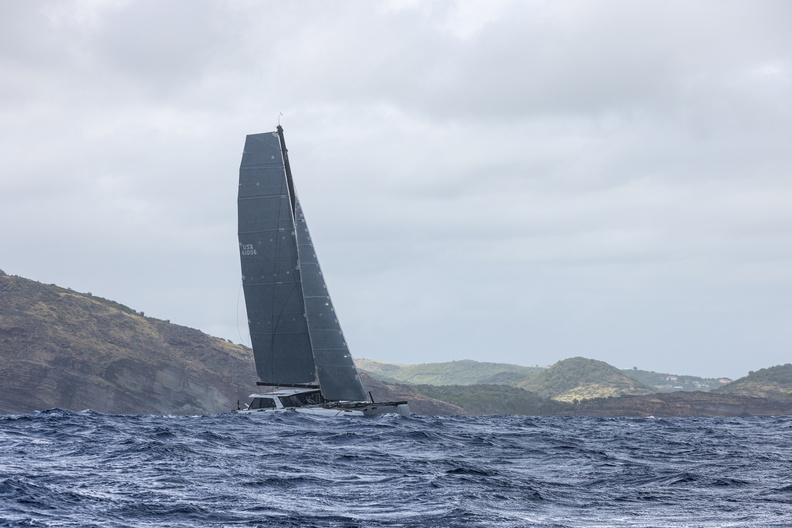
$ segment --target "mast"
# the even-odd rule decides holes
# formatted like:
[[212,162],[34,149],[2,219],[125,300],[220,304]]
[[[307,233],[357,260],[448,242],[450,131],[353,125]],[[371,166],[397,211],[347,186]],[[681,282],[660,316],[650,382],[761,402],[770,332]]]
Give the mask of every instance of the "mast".
[[295,193],[293,181],[288,154],[288,150],[285,144],[284,132],[282,127],[279,123],[277,127],[277,132],[280,142],[281,149],[285,170],[288,189],[290,200],[291,210],[293,219],[296,220],[296,212]]

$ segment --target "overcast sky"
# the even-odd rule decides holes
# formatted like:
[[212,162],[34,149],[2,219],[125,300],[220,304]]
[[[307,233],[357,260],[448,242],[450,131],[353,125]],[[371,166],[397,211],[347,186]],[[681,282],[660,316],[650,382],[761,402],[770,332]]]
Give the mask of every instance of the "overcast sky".
[[732,379],[792,359],[792,3],[785,1],[289,1],[172,1],[0,0],[0,270],[112,299],[150,315],[248,345],[236,236],[237,175],[245,134],[274,130],[281,112],[298,193],[353,356],[406,364],[468,359],[534,366],[582,355],[622,367]]

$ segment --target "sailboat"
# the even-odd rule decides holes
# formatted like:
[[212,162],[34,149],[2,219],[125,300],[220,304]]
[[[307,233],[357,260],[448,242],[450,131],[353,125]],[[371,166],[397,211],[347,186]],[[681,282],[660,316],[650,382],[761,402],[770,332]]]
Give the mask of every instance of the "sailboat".
[[302,413],[333,416],[374,416],[391,413],[409,415],[409,407],[407,401],[375,402],[369,393],[368,398],[342,332],[324,280],[300,203],[296,195],[282,127],[278,124],[277,131],[247,135],[240,168],[238,203],[238,234],[244,294],[251,340],[258,379],[257,385],[268,389],[250,396],[250,403],[238,412],[274,412],[291,410]]

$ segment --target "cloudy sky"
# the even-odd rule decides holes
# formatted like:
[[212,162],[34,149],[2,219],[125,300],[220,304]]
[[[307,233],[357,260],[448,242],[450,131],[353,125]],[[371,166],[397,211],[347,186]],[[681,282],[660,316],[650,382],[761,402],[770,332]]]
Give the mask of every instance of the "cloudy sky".
[[659,372],[734,377],[792,360],[792,4],[786,1],[479,1],[53,0],[0,2],[0,270],[113,299],[149,315],[248,344],[236,240],[236,182],[245,135],[274,129],[281,112],[297,188],[347,338],[354,356],[405,364],[468,359],[543,366],[576,355]]

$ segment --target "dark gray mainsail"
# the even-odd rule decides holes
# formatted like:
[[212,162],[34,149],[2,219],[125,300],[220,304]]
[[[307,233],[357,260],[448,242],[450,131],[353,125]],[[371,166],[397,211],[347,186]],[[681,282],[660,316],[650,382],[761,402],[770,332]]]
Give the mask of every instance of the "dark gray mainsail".
[[366,400],[366,396],[334,312],[304,218],[293,188],[287,154],[283,142],[282,130],[279,126],[277,132],[248,135],[241,163],[238,202],[239,242],[244,291],[252,344],[259,383],[264,385],[293,386],[318,385],[327,400]]
[[258,377],[261,383],[291,385],[311,384],[317,381],[307,324],[298,266],[293,216],[279,139],[275,132],[247,136],[241,164],[238,200],[238,231],[244,292],[249,326]]

